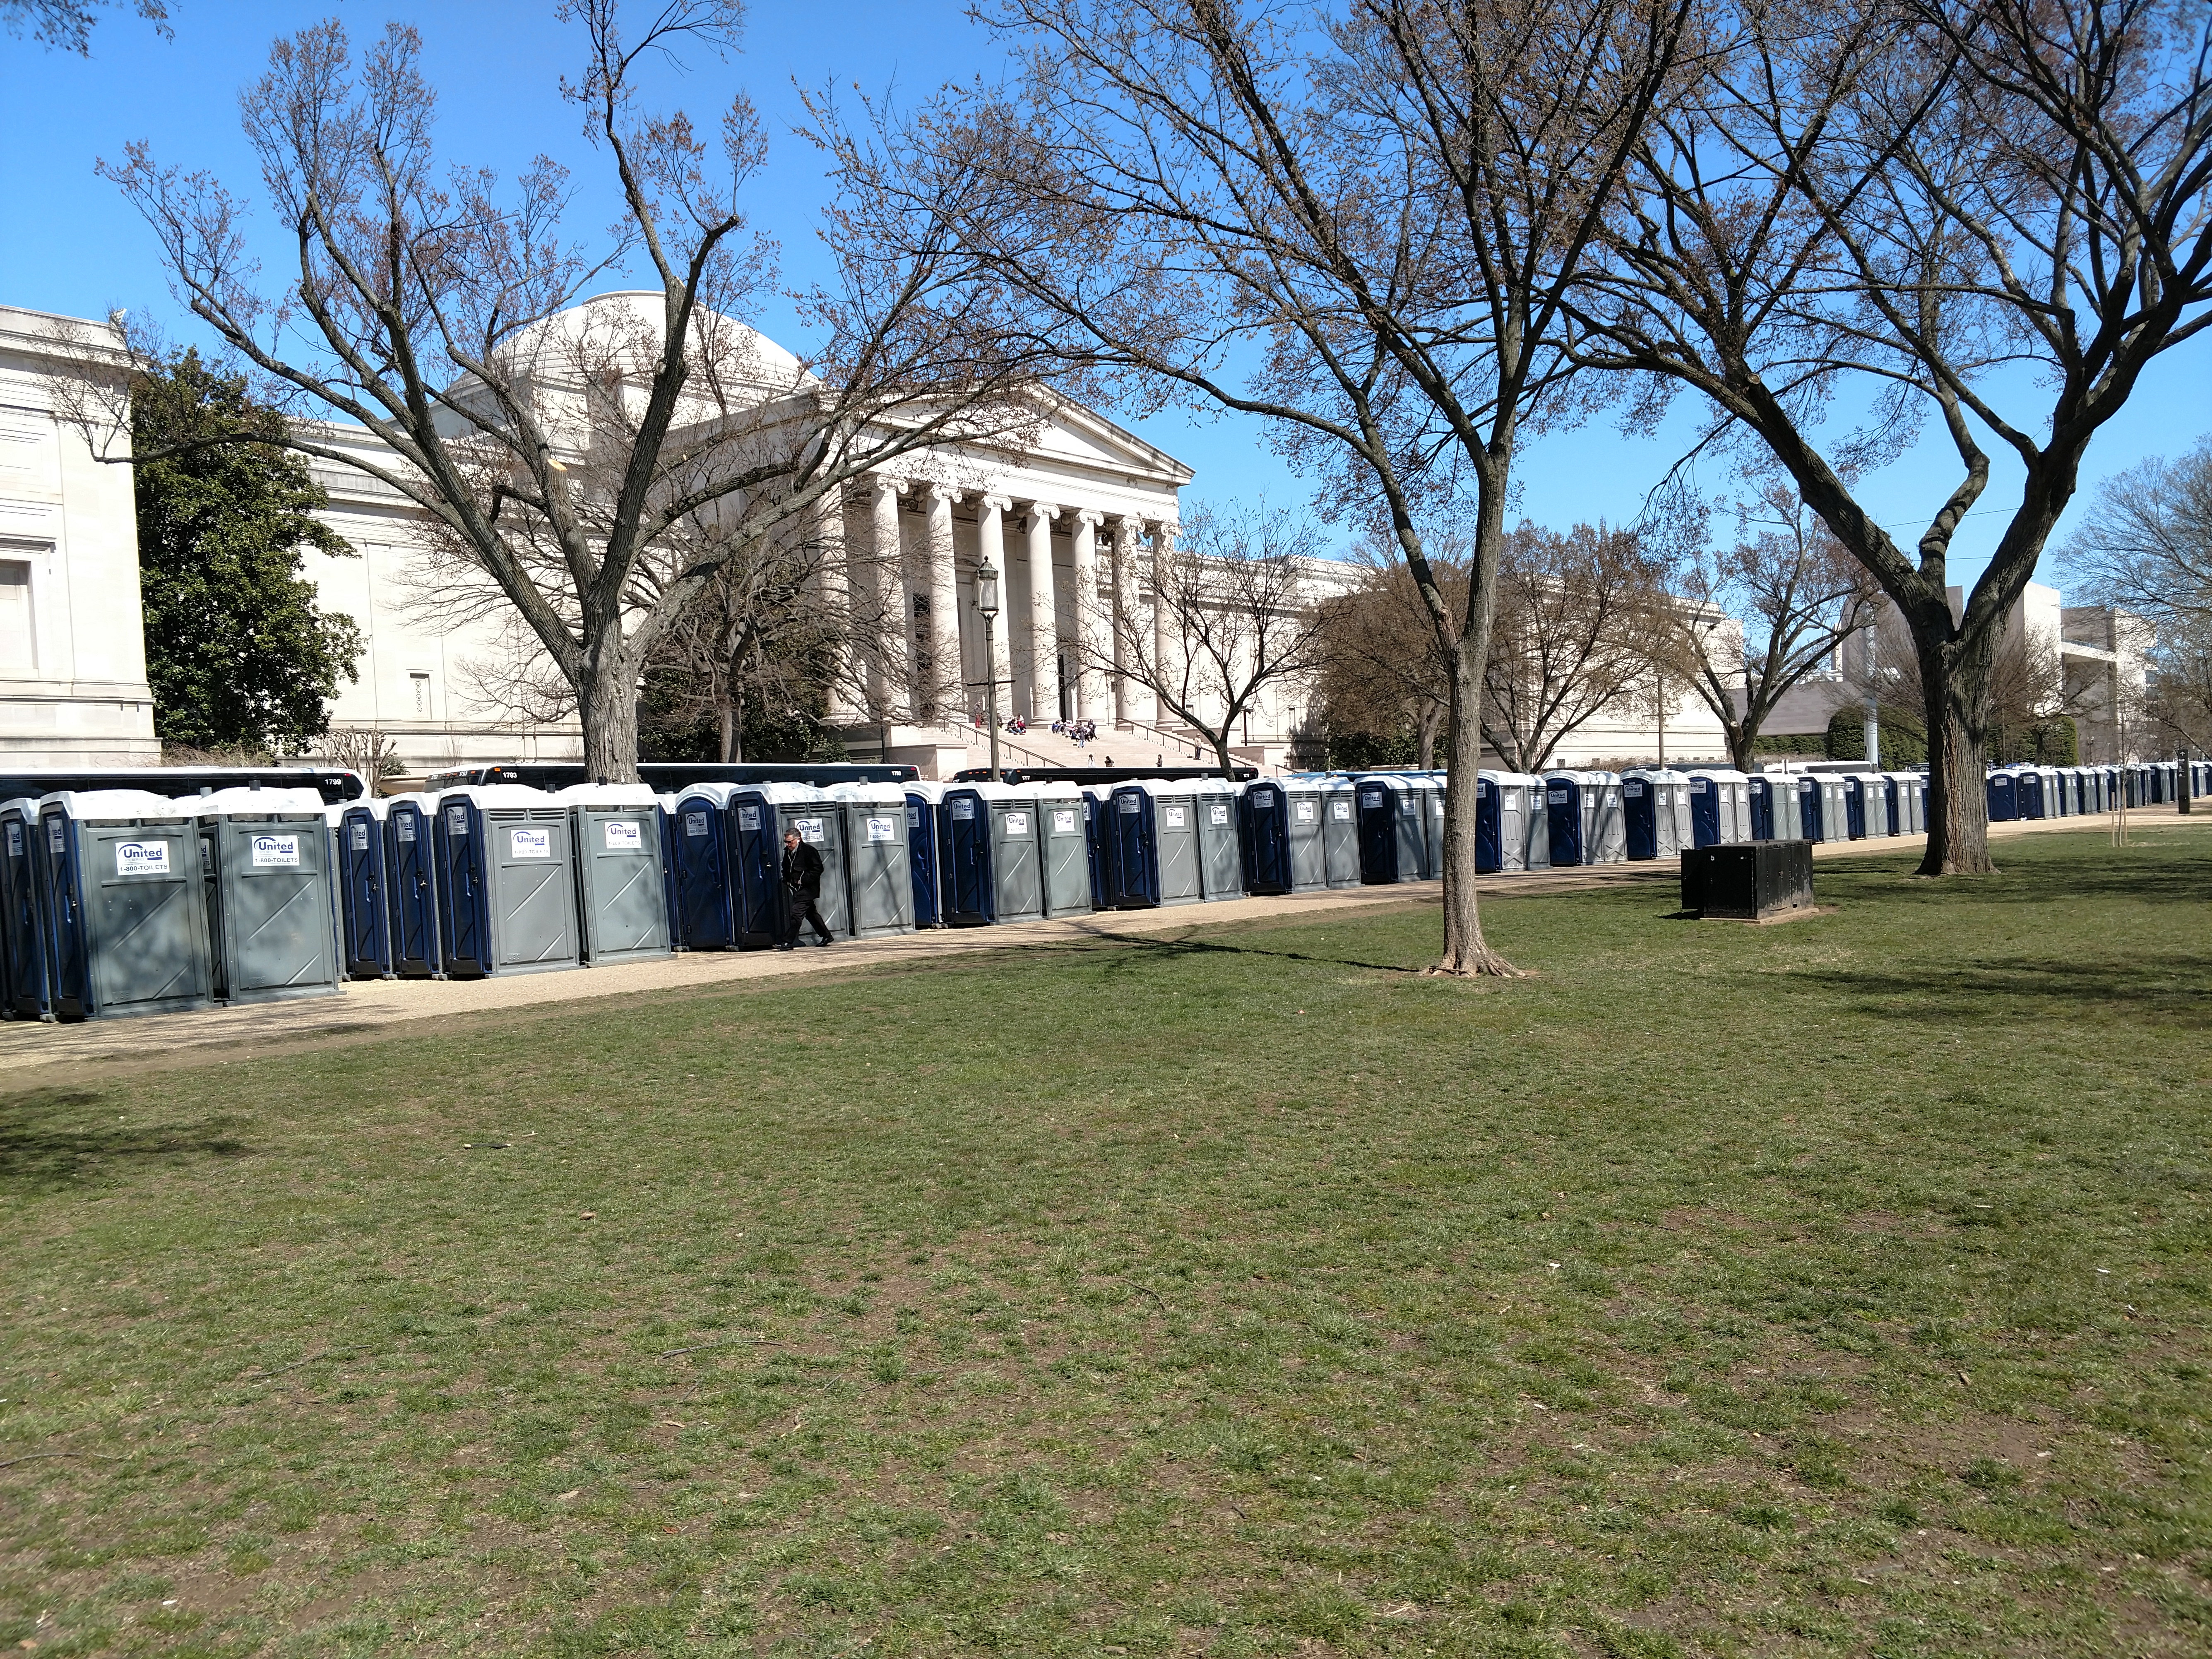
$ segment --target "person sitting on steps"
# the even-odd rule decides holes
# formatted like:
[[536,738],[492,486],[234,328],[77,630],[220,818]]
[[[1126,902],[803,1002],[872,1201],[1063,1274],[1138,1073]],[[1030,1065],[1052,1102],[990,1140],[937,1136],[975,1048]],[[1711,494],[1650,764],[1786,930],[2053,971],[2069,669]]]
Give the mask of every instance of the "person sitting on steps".
[[817,946],[827,947],[832,943],[832,935],[817,908],[825,866],[820,852],[803,840],[795,828],[786,830],[781,872],[785,896],[785,933],[777,948],[783,951],[793,950],[803,923],[811,923],[816,933]]

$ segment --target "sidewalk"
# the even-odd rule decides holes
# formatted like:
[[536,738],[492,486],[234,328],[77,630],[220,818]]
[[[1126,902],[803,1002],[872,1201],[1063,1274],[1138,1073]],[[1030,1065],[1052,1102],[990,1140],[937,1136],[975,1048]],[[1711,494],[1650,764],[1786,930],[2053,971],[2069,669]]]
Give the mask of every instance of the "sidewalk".
[[[970,929],[938,930],[793,951],[696,952],[607,967],[460,981],[396,980],[349,982],[339,996],[137,1018],[51,1025],[15,1020],[0,1025],[0,1078],[19,1082],[33,1067],[203,1055],[272,1041],[291,1042],[354,1034],[406,1022],[635,995],[989,951],[1171,933],[1287,916],[1312,916],[1438,902],[1441,884],[1427,882],[1097,915]],[[1486,902],[1638,883],[1671,885],[1680,878],[1674,861],[1661,860],[1492,878],[1481,884]],[[1917,853],[1923,836],[1815,844],[1816,859]],[[2105,833],[2107,818],[2088,817],[1990,826],[1993,841],[2046,832]],[[2132,810],[2130,827],[2212,824],[2212,809],[2183,820],[2172,807]]]

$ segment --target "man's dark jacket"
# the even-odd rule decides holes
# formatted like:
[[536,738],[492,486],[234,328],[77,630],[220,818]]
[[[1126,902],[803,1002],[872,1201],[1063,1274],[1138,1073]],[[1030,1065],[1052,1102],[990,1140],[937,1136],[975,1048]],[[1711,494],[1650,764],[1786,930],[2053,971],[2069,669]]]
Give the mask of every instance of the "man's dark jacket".
[[795,847],[787,848],[782,857],[781,877],[785,887],[809,901],[818,898],[824,866],[822,856],[814,847],[802,841]]

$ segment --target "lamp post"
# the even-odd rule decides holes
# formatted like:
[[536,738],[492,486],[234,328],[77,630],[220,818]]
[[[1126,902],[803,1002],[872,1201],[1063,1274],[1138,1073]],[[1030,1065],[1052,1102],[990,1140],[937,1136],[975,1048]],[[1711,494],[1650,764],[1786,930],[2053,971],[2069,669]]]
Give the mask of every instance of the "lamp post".
[[987,556],[979,563],[975,574],[975,605],[983,622],[986,651],[986,686],[989,770],[993,782],[1000,781],[1000,749],[995,695],[995,620],[999,611],[999,572]]

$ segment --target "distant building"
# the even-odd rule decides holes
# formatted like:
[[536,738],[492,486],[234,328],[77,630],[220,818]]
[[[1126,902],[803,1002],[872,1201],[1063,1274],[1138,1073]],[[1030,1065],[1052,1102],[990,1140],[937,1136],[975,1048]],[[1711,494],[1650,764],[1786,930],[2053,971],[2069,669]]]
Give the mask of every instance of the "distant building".
[[[158,757],[144,653],[132,480],[130,468],[98,462],[76,432],[57,420],[46,383],[54,327],[68,319],[0,306],[0,763],[69,766],[138,763]],[[116,337],[101,325],[79,325],[100,343]]]

